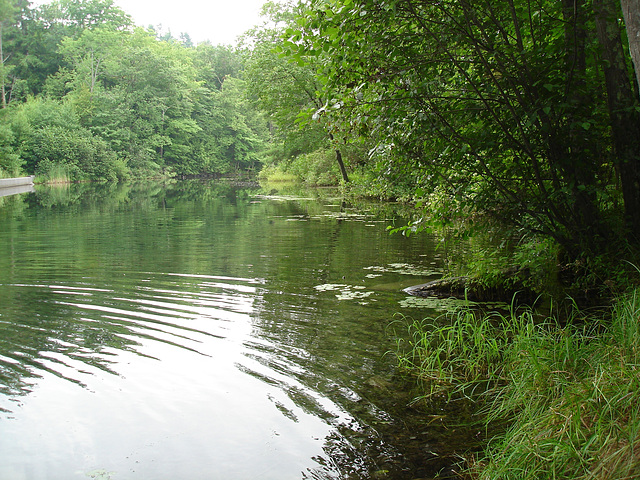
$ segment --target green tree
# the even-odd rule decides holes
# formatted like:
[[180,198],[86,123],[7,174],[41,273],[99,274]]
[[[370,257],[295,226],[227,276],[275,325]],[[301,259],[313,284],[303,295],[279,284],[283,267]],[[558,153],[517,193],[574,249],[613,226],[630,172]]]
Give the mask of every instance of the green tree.
[[12,65],[11,78],[11,99],[24,102],[29,95],[39,95],[43,90],[47,77],[56,73],[63,65],[63,58],[58,52],[58,46],[65,33],[67,27],[59,23],[54,25],[41,20],[39,9],[30,9],[28,1],[20,1],[20,9],[19,22],[10,31],[9,40],[12,46],[12,54],[10,60]]
[[[349,180],[341,149],[335,137],[341,137],[340,133],[332,127],[330,111],[324,107],[328,101],[322,96],[323,84],[316,74],[319,63],[310,57],[304,62],[291,62],[279,55],[283,48],[282,34],[295,23],[296,7],[268,2],[263,8],[263,15],[269,19],[267,24],[248,33],[247,41],[253,44],[249,52],[245,74],[248,95],[253,99],[257,106],[268,114],[273,126],[274,138],[284,144],[283,157],[290,158],[331,145],[335,152],[335,157],[344,182]],[[302,114],[310,111],[326,113],[318,115],[311,120]]]
[[132,18],[120,8],[116,6],[113,0],[56,0],[40,7],[42,19],[55,25],[61,23],[67,27],[70,34],[74,36],[82,34],[85,30],[99,27],[114,30],[127,30],[133,27]]
[[17,10],[15,3],[11,0],[0,0],[0,98],[2,108],[6,108],[7,104],[6,91],[6,84],[8,76],[8,65],[5,65],[7,59],[7,55],[5,55],[3,39],[7,27],[15,22],[15,17]]
[[110,56],[123,54],[119,51],[120,43],[128,36],[124,33],[102,28],[97,28],[92,30],[86,29],[76,38],[70,37],[65,37],[60,44],[59,51],[73,70],[70,80],[76,83],[73,90],[88,91],[90,101],[92,100],[96,89],[100,87],[105,65]]
[[10,81],[10,98],[25,101],[27,96],[40,94],[45,88],[47,78],[60,72],[57,84],[53,81],[48,82],[50,88],[55,86],[54,93],[60,97],[64,90],[64,84],[68,80],[64,74],[73,68],[64,59],[58,48],[64,38],[72,39],[81,36],[84,32],[98,28],[109,30],[128,30],[132,25],[130,17],[108,0],[67,0],[48,3],[32,9],[28,0],[11,0],[15,7],[16,12],[14,22],[8,30],[7,39],[11,48],[10,65],[11,70]]
[[246,170],[255,170],[261,162],[264,148],[264,140],[268,133],[262,115],[249,105],[244,96],[244,81],[233,77],[226,76],[219,90],[204,90],[198,102],[194,117],[203,130],[193,139],[194,154],[191,160],[187,159],[180,166],[183,174],[221,174]]
[[197,71],[198,80],[202,82],[204,87],[210,90],[221,90],[226,77],[232,77],[239,78],[244,69],[244,62],[242,56],[238,51],[231,47],[222,45],[214,46],[207,42],[198,45],[192,52],[193,63]]
[[[297,21],[299,26],[287,30],[285,45],[291,59],[313,63],[319,59],[329,101],[323,109],[341,113],[342,130],[375,137],[394,154],[387,165],[387,175],[410,175],[422,194],[439,190],[457,198],[467,214],[476,211],[488,213],[521,228],[554,237],[573,260],[585,252],[601,252],[622,236],[616,226],[618,197],[622,196],[627,208],[623,214],[628,232],[638,235],[636,197],[640,191],[637,154],[630,146],[638,137],[637,98],[627,95],[629,65],[625,57],[608,57],[610,47],[621,42],[611,1],[586,2],[451,0],[445,2],[426,0],[321,0],[309,2]],[[609,105],[600,93],[609,92]]]

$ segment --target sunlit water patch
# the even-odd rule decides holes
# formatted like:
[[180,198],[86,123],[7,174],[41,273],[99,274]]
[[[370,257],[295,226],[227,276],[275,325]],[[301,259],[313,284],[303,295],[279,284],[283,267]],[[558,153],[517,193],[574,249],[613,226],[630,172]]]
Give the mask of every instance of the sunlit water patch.
[[[108,289],[59,285],[2,285],[3,289],[21,290],[16,295],[35,295],[34,290],[45,290],[52,294],[47,301],[50,312],[40,320],[40,342],[33,342],[34,326],[12,324],[16,337],[31,337],[30,341],[14,342],[14,352],[2,362],[4,374],[17,380],[0,400],[6,415],[0,445],[3,460],[0,466],[0,478],[71,478],[108,466],[114,478],[211,478],[211,472],[222,471],[225,478],[297,478],[310,467],[309,460],[323,455],[323,441],[330,433],[329,418],[343,424],[349,415],[321,394],[294,380],[293,371],[306,378],[306,373],[268,341],[252,339],[252,305],[255,300],[257,280],[161,275],[137,275],[140,286],[126,293],[117,284]],[[34,463],[33,450],[48,452],[47,457]],[[290,421],[282,422],[283,413]]]

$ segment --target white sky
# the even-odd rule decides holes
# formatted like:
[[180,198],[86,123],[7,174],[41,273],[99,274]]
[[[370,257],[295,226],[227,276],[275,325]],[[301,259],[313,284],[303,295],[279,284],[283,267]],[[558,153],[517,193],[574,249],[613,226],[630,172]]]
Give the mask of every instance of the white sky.
[[[135,23],[143,27],[162,25],[162,32],[170,31],[175,38],[179,38],[179,34],[183,32],[188,33],[195,44],[209,39],[213,45],[222,44],[235,44],[237,37],[247,30],[261,22],[259,14],[261,7],[267,0],[113,0],[116,4],[132,17]],[[49,0],[35,0],[33,4],[49,3]]]
[[198,43],[209,39],[212,44],[234,44],[237,37],[252,27],[260,23],[260,18],[259,14],[261,7],[267,0],[115,0],[116,4],[133,17],[135,24],[145,27],[162,24],[163,31],[170,30],[173,36],[177,38],[182,31],[189,34],[194,42]]

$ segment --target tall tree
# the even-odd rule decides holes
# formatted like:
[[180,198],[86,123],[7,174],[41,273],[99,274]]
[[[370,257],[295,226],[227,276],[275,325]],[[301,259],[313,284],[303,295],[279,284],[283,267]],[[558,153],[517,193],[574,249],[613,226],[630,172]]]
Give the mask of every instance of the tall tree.
[[[265,25],[248,33],[252,45],[245,73],[248,83],[248,93],[262,110],[268,113],[276,130],[275,132],[285,143],[287,150],[287,157],[315,150],[328,143],[335,153],[335,158],[344,182],[349,182],[349,177],[337,137],[342,134],[331,125],[331,110],[326,108],[329,99],[324,98],[322,81],[317,75],[318,62],[310,58],[305,62],[290,62],[279,55],[288,40],[283,40],[282,35],[295,24],[296,7],[292,5],[284,5],[268,2],[263,7],[263,15],[269,20]],[[319,112],[314,117],[305,114],[310,112]]]
[[193,119],[201,129],[191,140],[192,155],[177,166],[181,174],[223,174],[239,170],[255,168],[262,161],[265,138],[267,134],[266,127],[262,113],[248,103],[244,95],[245,82],[239,78],[243,75],[244,61],[242,53],[234,48],[222,45],[214,46],[206,41],[190,51],[199,84],[197,91],[197,100],[194,105]]
[[75,71],[75,78],[79,83],[76,88],[83,88],[88,91],[91,99],[100,83],[101,78],[106,67],[105,64],[111,56],[121,54],[119,47],[124,39],[123,33],[108,29],[98,28],[90,30],[86,28],[77,38],[71,37],[63,38],[59,50]]
[[[637,96],[634,92],[629,74],[629,70],[622,43],[622,34],[618,21],[620,10],[619,3],[614,0],[592,0],[596,18],[597,35],[601,45],[604,62],[605,81],[610,121],[617,167],[619,171],[625,207],[627,227],[636,242],[640,242],[640,114]],[[639,16],[640,12],[636,11],[627,16],[631,18],[631,28],[634,29],[633,18]]]
[[133,23],[131,17],[115,4],[114,0],[55,0],[52,2],[44,5],[40,8],[44,19],[52,23],[63,21],[73,34],[78,35],[82,33],[85,29],[92,29],[96,27],[100,27],[115,30],[125,30],[133,27]]
[[[621,142],[630,132],[615,115],[635,108],[635,100],[626,95],[623,80],[606,81],[601,74],[603,64],[620,69],[625,59],[608,58],[608,48],[621,41],[609,0],[603,0],[605,11],[582,0],[551,1],[427,0],[311,0],[285,38],[290,59],[320,63],[329,101],[322,111],[330,110],[343,124],[343,131],[376,136],[395,153],[387,171],[398,170],[413,177],[422,191],[439,188],[457,197],[467,212],[484,211],[525,229],[554,237],[574,259],[585,251],[599,252],[611,245],[613,225],[610,206],[615,204],[616,174],[623,185],[626,226],[637,225],[635,200],[640,188],[629,138]],[[620,102],[609,106],[600,93],[604,88]],[[611,138],[620,138],[619,147]]]
[[6,90],[7,72],[8,68],[5,64],[7,58],[4,51],[3,42],[4,32],[7,26],[14,23],[17,9],[14,2],[11,0],[0,0],[0,88],[1,104],[2,108],[6,108],[7,105]]

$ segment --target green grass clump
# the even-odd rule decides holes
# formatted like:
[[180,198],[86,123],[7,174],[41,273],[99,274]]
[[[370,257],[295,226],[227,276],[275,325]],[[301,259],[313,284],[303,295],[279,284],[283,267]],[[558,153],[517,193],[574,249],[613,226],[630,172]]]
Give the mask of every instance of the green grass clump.
[[46,159],[41,161],[36,174],[35,183],[58,184],[66,184],[71,183],[72,180],[68,165],[54,163]]
[[400,367],[415,374],[423,385],[426,397],[446,395],[450,399],[461,397],[470,399],[480,393],[486,394],[498,385],[502,378],[503,365],[501,361],[504,347],[508,343],[510,335],[510,325],[505,324],[501,329],[495,324],[503,318],[495,315],[481,316],[469,309],[463,309],[452,314],[437,318],[411,322],[408,326],[408,337],[400,336],[398,347]]
[[257,176],[260,180],[272,183],[285,182],[296,182],[300,181],[299,177],[291,173],[286,172],[281,166],[272,164],[264,167]]
[[471,461],[467,474],[470,478],[487,480],[596,479],[640,479],[640,291],[636,291],[615,304],[611,317],[563,324],[551,318],[539,322],[531,312],[509,315],[480,315],[468,310],[429,322],[413,322],[409,328],[410,336],[399,344],[400,366],[417,375],[424,384],[426,397],[444,393],[449,399],[465,398],[474,402],[477,414],[490,432],[499,432],[488,439],[483,452]]

